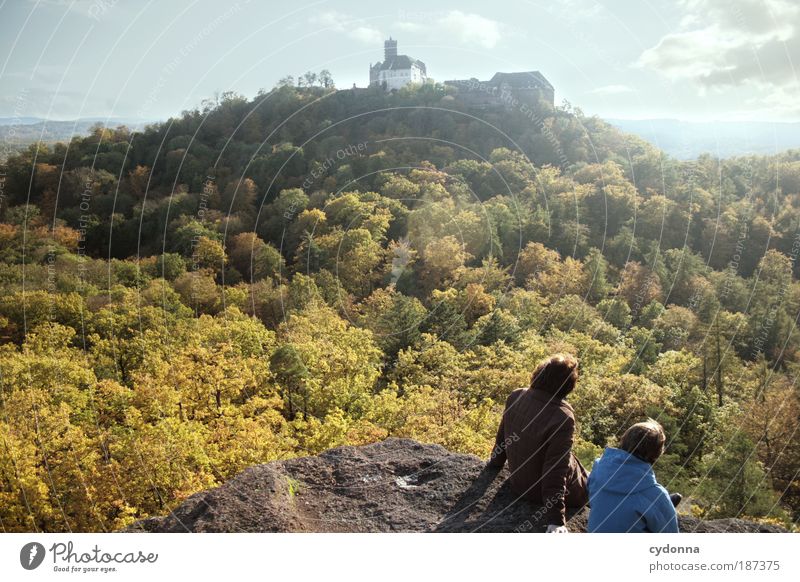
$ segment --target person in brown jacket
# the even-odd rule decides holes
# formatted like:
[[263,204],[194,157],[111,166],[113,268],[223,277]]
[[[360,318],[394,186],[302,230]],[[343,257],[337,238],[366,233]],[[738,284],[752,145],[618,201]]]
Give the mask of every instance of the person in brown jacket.
[[587,472],[572,451],[575,428],[574,410],[564,399],[576,386],[578,375],[578,361],[573,355],[558,354],[548,358],[538,365],[532,376],[530,387],[517,389],[508,397],[488,466],[500,468],[508,461],[511,487],[518,494],[543,507],[548,532],[567,533],[565,514],[566,507],[580,508],[588,502]]

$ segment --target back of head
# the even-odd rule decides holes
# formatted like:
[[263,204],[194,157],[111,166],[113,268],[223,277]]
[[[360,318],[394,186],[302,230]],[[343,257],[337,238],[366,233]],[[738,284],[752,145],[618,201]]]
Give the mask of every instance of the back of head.
[[648,419],[647,421],[638,423],[631,426],[623,435],[620,441],[619,448],[628,452],[641,460],[645,461],[652,464],[660,457],[664,450],[666,438],[663,428],[659,423],[652,419]]
[[531,389],[542,390],[558,398],[565,398],[575,388],[578,377],[578,360],[570,354],[557,354],[548,358],[539,364],[533,373],[530,385]]

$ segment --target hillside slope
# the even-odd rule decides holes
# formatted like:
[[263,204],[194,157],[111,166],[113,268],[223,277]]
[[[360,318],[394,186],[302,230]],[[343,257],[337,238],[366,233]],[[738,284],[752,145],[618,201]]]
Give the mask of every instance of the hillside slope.
[[[534,519],[539,508],[515,497],[506,481],[507,471],[485,470],[479,457],[449,452],[441,446],[421,444],[413,440],[391,438],[382,442],[360,447],[338,447],[319,455],[253,466],[220,487],[193,495],[168,516],[141,520],[127,530],[150,532],[486,532],[543,531],[547,525]],[[688,517],[681,517],[681,531],[712,532],[779,532],[780,528],[734,519],[703,521]],[[570,531],[585,531],[587,512],[582,511],[569,517]]]

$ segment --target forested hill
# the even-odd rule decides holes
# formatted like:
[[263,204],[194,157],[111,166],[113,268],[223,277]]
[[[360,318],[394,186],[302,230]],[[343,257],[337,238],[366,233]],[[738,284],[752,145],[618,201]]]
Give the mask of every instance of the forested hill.
[[[256,212],[285,189],[302,188],[310,194],[318,190],[336,191],[342,187],[376,191],[387,179],[387,172],[425,167],[425,161],[440,169],[460,167],[458,173],[480,201],[502,194],[517,196],[524,185],[519,179],[529,179],[535,174],[525,155],[537,166],[567,167],[579,162],[614,160],[623,165],[635,157],[633,170],[646,163],[654,174],[643,187],[661,187],[660,154],[640,139],[624,135],[597,119],[586,119],[564,110],[553,111],[545,104],[539,109],[516,107],[469,111],[440,86],[429,85],[417,90],[386,95],[379,89],[336,91],[285,86],[250,101],[225,93],[218,103],[204,102],[204,107],[132,135],[124,129],[110,130],[96,129],[94,135],[36,153],[35,148],[8,162],[8,206],[26,202],[33,163],[38,166],[31,196],[48,216],[56,206],[54,198],[59,190],[58,217],[75,226],[87,180],[91,180],[92,214],[120,217],[111,252],[122,259],[135,252],[131,238],[160,245],[166,220],[197,208],[203,188],[212,180],[216,196],[208,206],[227,215],[229,210],[238,215],[254,206]],[[492,154],[527,167],[515,182],[505,183],[505,174],[480,164],[456,164],[464,159],[488,162]],[[166,216],[165,202],[179,206]],[[108,243],[92,236],[100,251]],[[235,206],[230,208],[233,191],[239,188]],[[238,183],[247,177],[254,182],[245,188]],[[494,152],[504,147],[512,152]]]
[[797,371],[798,366],[800,151],[774,156],[679,162],[575,108],[513,103],[468,110],[454,89],[431,84],[386,95],[380,88],[342,91],[283,85],[250,101],[233,94],[140,133],[103,129],[65,145],[33,147],[0,165],[0,407],[0,483],[0,522],[5,530],[114,530],[150,515],[163,514],[192,493],[214,486],[249,465],[398,436],[444,445],[450,450],[488,455],[506,396],[527,383],[536,361],[555,351],[573,351],[580,359],[581,381],[570,398],[580,423],[575,449],[586,464],[632,423],[650,415],[666,426],[668,450],[655,467],[661,483],[686,495],[686,509],[702,517],[745,517],[791,525],[800,514]]

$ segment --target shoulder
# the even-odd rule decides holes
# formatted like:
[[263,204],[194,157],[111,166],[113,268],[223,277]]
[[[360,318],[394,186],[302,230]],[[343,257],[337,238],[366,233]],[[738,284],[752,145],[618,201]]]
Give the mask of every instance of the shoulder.
[[574,416],[571,412],[562,410],[563,414],[558,416],[557,420],[562,428],[570,431],[574,431],[576,422]]
[[575,417],[574,410],[571,405],[564,400],[554,401],[551,410],[552,410],[551,417],[559,423],[570,426],[574,426],[575,422]]
[[666,501],[671,507],[671,503],[668,491],[659,483],[655,483],[649,487],[644,490],[651,503],[660,502]]
[[563,412],[574,420],[574,416],[575,416],[573,407],[567,401],[562,399],[559,404],[559,407]]
[[576,423],[574,415],[570,410],[565,408],[559,404],[549,408],[548,419],[550,430],[571,434],[574,432]]
[[656,483],[655,486],[655,490],[657,495],[662,496],[668,500],[670,499],[670,496],[668,491],[665,487],[658,483]]
[[511,404],[527,391],[527,388],[518,388],[509,394],[506,400],[506,406],[509,406]]

